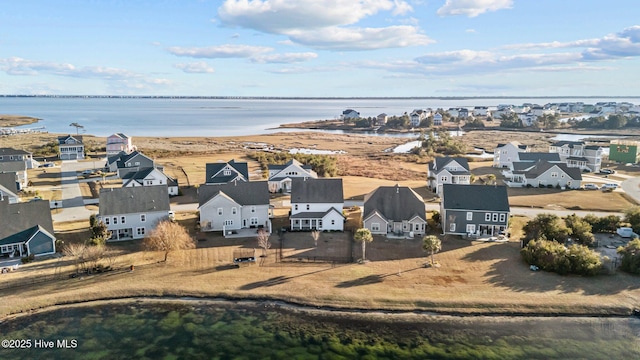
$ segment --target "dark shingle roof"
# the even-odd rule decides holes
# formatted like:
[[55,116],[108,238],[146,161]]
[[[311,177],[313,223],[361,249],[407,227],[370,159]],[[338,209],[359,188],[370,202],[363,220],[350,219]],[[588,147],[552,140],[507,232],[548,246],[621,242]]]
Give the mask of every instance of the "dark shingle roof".
[[559,141],[551,144],[553,145],[551,146],[560,147],[561,147],[565,145],[568,145],[569,148],[573,148],[573,147],[578,145],[582,145],[586,144],[582,141]]
[[269,204],[269,195],[268,182],[264,181],[246,182],[240,181],[230,183],[217,185],[209,184],[205,184],[199,187],[198,192],[199,202],[199,206],[203,205],[221,192],[225,194],[241,205],[260,205]]
[[283,164],[268,164],[268,170],[282,170],[289,166],[293,164],[295,164],[302,168],[306,170],[310,170],[312,169],[311,165],[304,165],[298,161],[294,159],[293,159]]
[[344,203],[343,192],[343,188],[342,179],[338,178],[324,178],[320,179],[308,178],[292,178],[291,203]]
[[24,161],[2,161],[4,162],[0,162],[0,172],[14,172],[25,171],[26,169],[26,162]]
[[53,224],[51,214],[49,201],[43,200],[38,200],[21,203],[9,204],[5,201],[0,203],[0,217],[2,224],[0,227],[0,240],[38,225],[51,234],[54,234]]
[[72,138],[76,140],[78,142],[76,143],[82,144],[83,142],[83,136],[79,135],[74,136],[72,135],[68,135],[64,136],[59,136],[58,139],[59,144],[65,143],[68,139]]
[[364,220],[376,211],[383,215],[386,219],[398,221],[407,220],[417,215],[422,219],[426,221],[424,200],[409,187],[401,187],[397,185],[395,186],[383,186],[378,188],[365,196],[364,203]]
[[248,164],[245,162],[235,162],[235,160],[232,160],[226,163],[206,163],[206,175],[205,182],[210,183],[223,184],[232,181],[237,178],[238,178],[238,174],[226,175],[220,174],[214,178],[214,176],[224,169],[228,165],[232,168],[238,173],[242,175],[247,182],[249,179],[248,168]]
[[453,161],[457,162],[457,163],[468,171],[469,171],[469,167],[467,158],[462,157],[437,157],[434,159],[435,163],[435,168],[439,171],[446,167],[447,165]]
[[533,162],[542,160],[547,161],[553,162],[557,162],[561,161],[559,153],[532,152],[524,152],[522,153],[518,153],[519,159],[520,162],[526,161]]
[[127,155],[126,153],[122,156],[121,156],[119,161],[117,161],[117,167],[120,168],[125,168],[125,164],[131,160],[138,156],[148,159],[151,163],[155,162],[150,158],[142,153],[138,151],[135,151]]
[[335,212],[339,214],[344,217],[344,216],[339,210],[334,207],[332,207],[326,211],[322,212],[301,212],[290,216],[291,219],[309,219],[322,218],[331,212]]
[[[39,231],[48,232],[42,227],[38,225],[14,234],[5,238],[0,239],[0,245],[7,245],[12,244],[23,243],[27,241]],[[49,235],[54,236],[51,232]]]
[[9,155],[7,156],[16,155],[28,155],[32,153],[26,151],[17,149],[9,148],[0,148],[0,156],[2,156]]
[[14,194],[17,194],[18,190],[17,191],[16,177],[14,173],[12,172],[9,172],[5,173],[0,173],[0,186],[4,187],[6,189]]
[[100,193],[99,206],[99,215],[112,215],[166,211],[170,209],[168,190],[166,185],[159,185],[157,186],[133,187],[114,188],[102,189]]
[[444,208],[448,210],[469,210],[492,211],[509,211],[509,204],[506,186],[480,185],[470,185],[444,184],[442,199]]
[[525,173],[526,178],[530,179],[534,179],[538,177],[550,169],[555,166],[565,173],[570,177],[575,180],[582,180],[582,176],[580,168],[569,168],[566,164],[562,163],[550,163],[546,161],[539,161],[530,170]]

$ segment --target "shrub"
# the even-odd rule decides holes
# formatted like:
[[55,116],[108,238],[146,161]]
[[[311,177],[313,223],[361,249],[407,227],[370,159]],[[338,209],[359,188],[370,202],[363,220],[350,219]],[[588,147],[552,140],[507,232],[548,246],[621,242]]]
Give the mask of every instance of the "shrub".
[[523,228],[527,240],[544,238],[545,239],[558,241],[563,243],[572,233],[571,229],[569,229],[564,221],[556,215],[543,213],[537,215],[534,219],[530,220]]
[[635,239],[631,241],[625,246],[623,248],[622,246],[617,249],[618,254],[622,256],[620,268],[624,271],[627,272],[640,275],[640,239]]
[[575,244],[567,248],[563,245],[554,241],[541,239],[531,241],[520,251],[523,258],[528,264],[537,266],[541,269],[546,271],[555,272],[561,275],[570,274],[574,274],[590,276],[596,275],[602,270],[602,263],[598,254],[584,246]]

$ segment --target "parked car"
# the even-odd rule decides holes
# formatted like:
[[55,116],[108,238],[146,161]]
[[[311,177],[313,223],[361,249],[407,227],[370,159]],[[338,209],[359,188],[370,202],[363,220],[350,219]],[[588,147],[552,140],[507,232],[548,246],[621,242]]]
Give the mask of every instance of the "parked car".
[[638,234],[634,233],[632,228],[628,227],[621,227],[616,230],[616,231],[618,235],[624,238],[638,238]]
[[601,169],[599,172],[602,174],[615,174],[615,170],[609,169],[608,169],[604,168],[606,169]]
[[609,189],[613,190],[618,188],[619,185],[614,183],[609,183],[602,185],[601,189]]
[[584,189],[587,190],[597,190],[599,189],[598,185],[592,183],[588,183],[584,185]]

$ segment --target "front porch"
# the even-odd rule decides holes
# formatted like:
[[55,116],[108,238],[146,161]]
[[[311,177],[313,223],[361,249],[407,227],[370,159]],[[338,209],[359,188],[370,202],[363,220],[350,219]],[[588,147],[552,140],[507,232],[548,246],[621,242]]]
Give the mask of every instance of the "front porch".
[[111,237],[108,241],[118,241],[133,240],[133,233],[132,228],[127,228],[123,229],[111,230]]

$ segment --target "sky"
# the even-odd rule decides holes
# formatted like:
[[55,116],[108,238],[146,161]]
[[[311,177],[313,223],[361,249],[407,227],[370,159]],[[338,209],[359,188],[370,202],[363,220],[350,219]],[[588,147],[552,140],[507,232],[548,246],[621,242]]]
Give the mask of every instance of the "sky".
[[271,96],[278,97],[434,97],[457,96],[640,96],[640,17],[637,11],[638,0],[376,0],[58,0],[0,0],[0,94],[11,95]]

